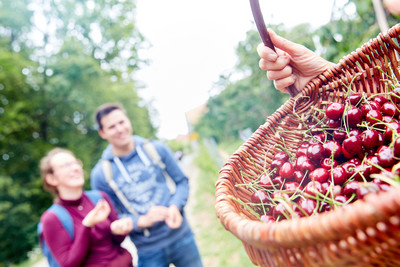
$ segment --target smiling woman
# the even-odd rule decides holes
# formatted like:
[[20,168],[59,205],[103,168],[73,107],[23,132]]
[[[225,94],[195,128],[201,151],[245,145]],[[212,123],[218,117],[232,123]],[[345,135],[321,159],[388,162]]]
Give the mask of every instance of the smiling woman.
[[46,211],[42,214],[39,229],[40,242],[43,253],[47,258],[50,266],[125,266],[133,266],[131,254],[120,246],[125,237],[133,228],[131,220],[119,219],[115,210],[107,195],[99,191],[83,191],[84,175],[81,161],[75,157],[71,151],[60,148],[54,148],[41,160],[40,167],[44,188],[55,196],[55,203]]

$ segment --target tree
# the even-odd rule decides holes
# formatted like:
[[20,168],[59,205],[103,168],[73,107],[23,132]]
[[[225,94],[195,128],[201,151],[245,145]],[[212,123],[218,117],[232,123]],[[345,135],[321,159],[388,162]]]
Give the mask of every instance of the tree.
[[84,163],[84,168],[87,174],[97,161],[106,143],[98,136],[93,117],[96,107],[105,102],[123,102],[129,115],[133,119],[136,133],[149,137],[155,136],[155,129],[151,123],[148,107],[139,96],[133,74],[145,61],[140,59],[137,52],[145,42],[135,26],[134,16],[135,8],[134,1],[113,0],[107,1],[84,1],[16,0],[0,2],[0,80],[0,165],[0,216],[2,223],[0,230],[0,266],[17,263],[26,258],[26,253],[38,244],[36,229],[40,214],[52,203],[52,197],[42,189],[39,171],[39,161],[47,151],[56,146],[64,147],[72,150]]
[[[211,96],[207,104],[208,111],[199,121],[195,128],[199,132],[201,136],[214,137],[217,141],[222,140],[238,138],[239,131],[246,129],[256,130],[261,124],[265,123],[266,118],[278,109],[284,102],[288,100],[289,96],[276,90],[272,82],[266,78],[265,72],[260,70],[258,66],[259,58],[256,51],[256,47],[261,41],[258,32],[252,30],[248,32],[245,40],[239,43],[236,51],[238,58],[238,63],[235,68],[235,73],[230,75],[221,76],[218,86],[222,90],[214,90],[215,95]],[[282,35],[290,35],[292,40],[298,42],[302,43],[312,49],[316,49],[311,37],[307,38],[304,36],[310,36],[310,26],[306,24],[299,25],[288,32],[280,25],[273,26],[275,31]],[[241,77],[241,79],[235,80],[230,77]]]

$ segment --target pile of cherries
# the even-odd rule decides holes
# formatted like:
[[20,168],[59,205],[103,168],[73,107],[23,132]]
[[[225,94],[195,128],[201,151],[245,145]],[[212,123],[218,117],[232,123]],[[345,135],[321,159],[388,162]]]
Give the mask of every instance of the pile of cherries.
[[344,99],[344,103],[334,102],[327,105],[319,121],[306,123],[305,140],[293,154],[283,149],[274,155],[269,168],[259,177],[255,180],[251,187],[253,191],[251,198],[253,208],[260,216],[261,220],[267,222],[314,215],[320,213],[328,211],[364,198],[366,194],[387,190],[392,184],[398,180],[400,164],[396,165],[400,160],[400,87],[396,87],[391,93],[378,94],[367,97],[357,93],[350,94]]

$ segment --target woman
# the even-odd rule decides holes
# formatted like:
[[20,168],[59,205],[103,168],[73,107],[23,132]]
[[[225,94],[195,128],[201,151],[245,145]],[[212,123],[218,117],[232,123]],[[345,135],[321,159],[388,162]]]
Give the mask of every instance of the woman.
[[60,206],[66,210],[72,219],[73,229],[73,236],[71,237],[65,226],[65,222],[50,209],[43,213],[41,217],[42,232],[41,238],[46,244],[59,266],[69,266],[73,267],[82,266],[92,267],[111,266],[132,266],[132,258],[128,251],[119,246],[125,237],[133,228],[131,220],[119,219],[114,207],[105,193],[98,191],[100,198],[95,205],[89,197],[89,192],[83,191],[84,177],[81,161],[77,159],[71,151],[60,148],[54,148],[41,161],[40,166],[43,183],[45,189],[55,195],[55,205]]

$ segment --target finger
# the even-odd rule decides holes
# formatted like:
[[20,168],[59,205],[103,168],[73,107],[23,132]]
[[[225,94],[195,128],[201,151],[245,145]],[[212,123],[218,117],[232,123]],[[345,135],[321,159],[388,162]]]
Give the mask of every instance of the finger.
[[268,31],[271,38],[272,43],[273,42],[275,47],[284,51],[285,51],[290,54],[294,53],[298,53],[299,46],[302,46],[298,44],[290,41],[276,34],[273,30],[269,28]]
[[290,77],[286,77],[286,78],[274,81],[274,84],[277,89],[285,93],[287,92],[287,87],[288,87],[293,84],[294,84],[294,79],[291,75]]
[[278,80],[284,79],[292,76],[292,68],[288,65],[282,69],[267,71],[267,75],[268,79],[275,81]]
[[262,43],[260,43],[257,47],[257,52],[261,58],[262,58],[269,61],[275,61],[277,58],[277,54],[270,48],[266,46]]
[[286,56],[280,56],[275,62],[265,61],[260,62],[260,68],[264,70],[271,71],[280,71],[284,69],[285,67],[289,65],[290,59]]

